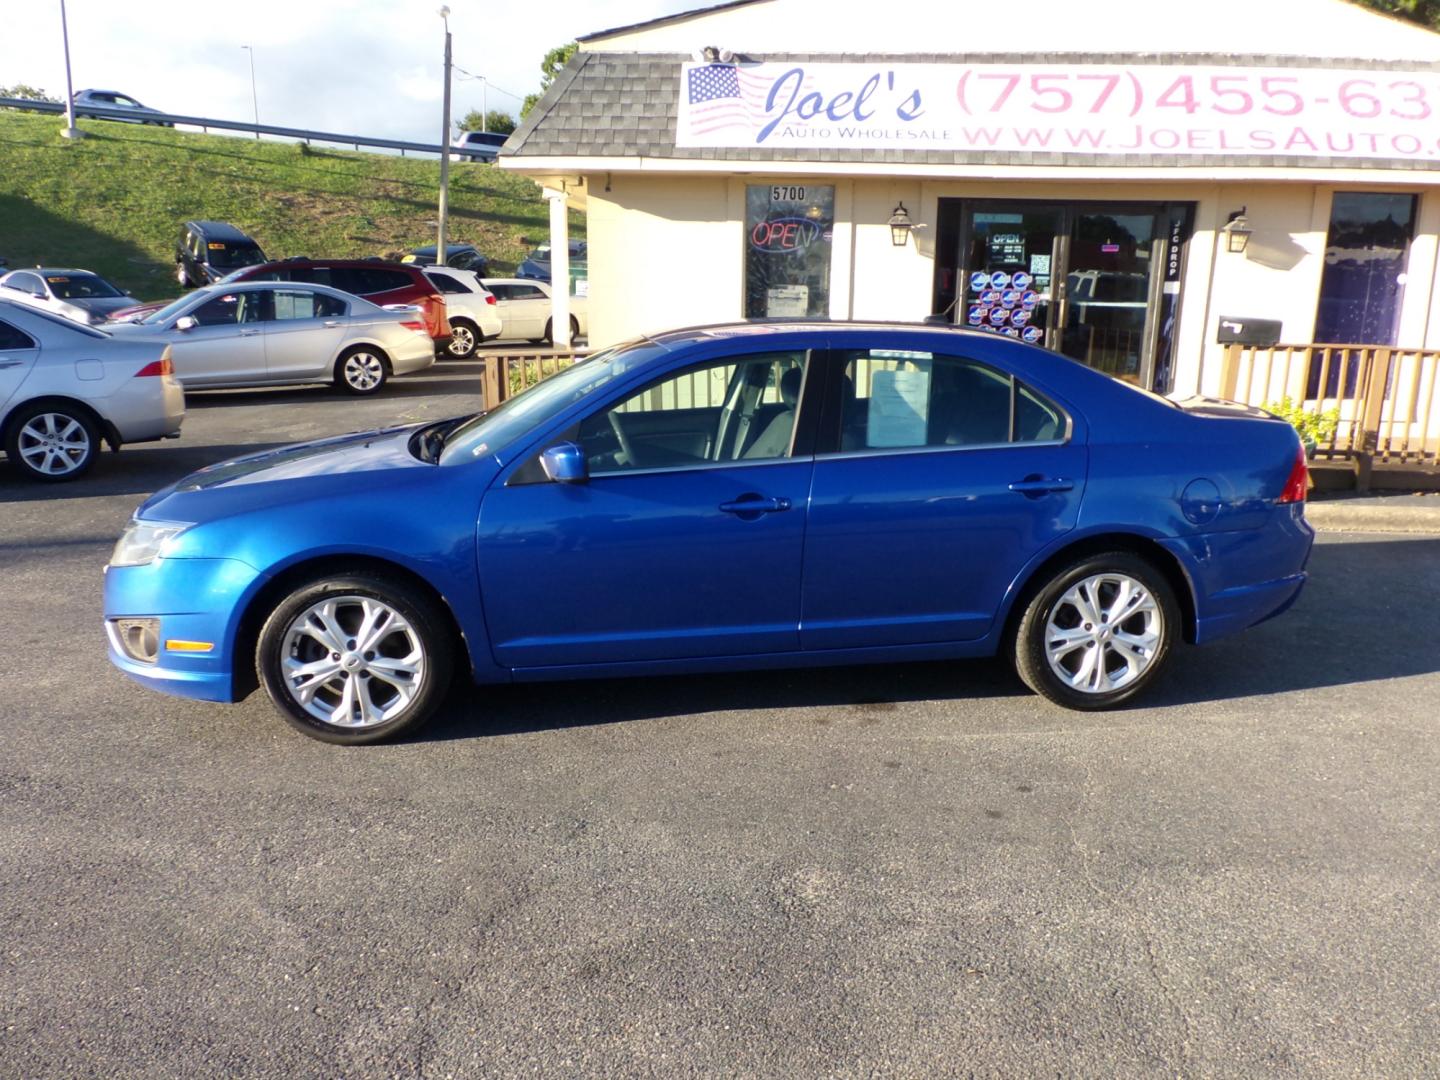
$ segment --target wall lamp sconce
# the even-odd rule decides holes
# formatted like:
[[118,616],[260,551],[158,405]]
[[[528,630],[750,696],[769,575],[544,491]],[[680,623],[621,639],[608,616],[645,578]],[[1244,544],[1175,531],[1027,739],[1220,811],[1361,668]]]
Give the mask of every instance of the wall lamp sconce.
[[735,60],[735,55],[732,50],[711,45],[698,48],[692,54],[696,63],[730,63]]
[[892,245],[896,247],[906,247],[910,233],[917,227],[911,219],[905,206],[900,201],[892,213],[888,223],[891,231]]
[[1221,230],[1226,236],[1227,251],[1238,254],[1245,252],[1250,238],[1254,231],[1250,225],[1246,216],[1247,207],[1242,206],[1239,211],[1231,212],[1227,223]]

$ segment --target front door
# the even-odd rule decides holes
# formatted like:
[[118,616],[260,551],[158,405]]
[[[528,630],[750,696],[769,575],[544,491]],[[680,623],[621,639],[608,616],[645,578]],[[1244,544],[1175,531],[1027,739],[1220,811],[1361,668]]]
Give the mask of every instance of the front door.
[[704,361],[609,404],[549,442],[577,442],[589,461],[588,483],[562,484],[548,481],[533,455],[490,489],[483,498],[478,529],[478,559],[487,626],[497,663],[522,668],[738,655],[798,650],[801,564],[807,498],[813,465],[807,446],[793,448],[806,358],[803,352],[771,352]]
[[1009,585],[1032,556],[1075,526],[1087,472],[1087,452],[1064,411],[1036,390],[994,368],[966,358],[879,347],[831,354],[843,377],[830,382],[840,400],[831,405],[840,422],[819,435],[805,557],[801,641],[806,650],[972,641],[988,633]]
[[262,291],[238,291],[213,296],[187,313],[198,323],[187,330],[167,329],[162,336],[171,346],[175,377],[188,389],[219,385],[264,381],[267,372],[263,326]]

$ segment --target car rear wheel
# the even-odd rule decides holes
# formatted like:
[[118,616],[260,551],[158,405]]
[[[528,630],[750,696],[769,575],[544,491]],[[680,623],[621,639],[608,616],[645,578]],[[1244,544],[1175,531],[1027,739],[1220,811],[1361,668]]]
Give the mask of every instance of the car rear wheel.
[[32,479],[48,482],[62,482],[79,478],[93,465],[100,443],[98,428],[89,414],[81,409],[61,403],[39,402],[16,409],[6,431],[5,448],[10,460]]
[[348,350],[337,360],[335,372],[335,384],[350,394],[364,396],[378,393],[383,387],[388,377],[388,358],[379,350],[363,346]]
[[483,333],[474,324],[462,319],[450,319],[451,339],[446,351],[452,357],[462,359],[471,356],[477,347],[484,339]]
[[1031,689],[1059,705],[1074,709],[1096,710],[1119,706],[1142,692],[1158,678],[1167,665],[1180,623],[1179,607],[1171,584],[1150,562],[1127,552],[1112,552],[1084,558],[1055,573],[1030,600],[1019,622],[1014,645],[1016,672]]
[[273,610],[260,632],[256,662],[260,679],[277,710],[299,732],[322,741],[343,744],[370,743],[413,730],[429,719],[445,697],[453,669],[453,638],[444,612],[432,597],[410,584],[378,574],[359,572],[328,577],[296,589]]

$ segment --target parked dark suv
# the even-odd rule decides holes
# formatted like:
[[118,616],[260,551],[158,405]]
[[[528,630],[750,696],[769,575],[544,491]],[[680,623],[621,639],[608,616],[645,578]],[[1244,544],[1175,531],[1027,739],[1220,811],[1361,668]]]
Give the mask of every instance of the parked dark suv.
[[267,259],[257,242],[235,226],[221,221],[186,221],[178,240],[175,251],[176,279],[183,288],[204,286],[217,281],[239,268],[264,263]]
[[226,281],[287,281],[306,282],[329,286],[361,297],[377,305],[413,305],[422,308],[427,330],[439,347],[448,344],[451,336],[444,299],[418,266],[377,260],[344,260],[293,258],[287,260],[244,267],[228,275]]

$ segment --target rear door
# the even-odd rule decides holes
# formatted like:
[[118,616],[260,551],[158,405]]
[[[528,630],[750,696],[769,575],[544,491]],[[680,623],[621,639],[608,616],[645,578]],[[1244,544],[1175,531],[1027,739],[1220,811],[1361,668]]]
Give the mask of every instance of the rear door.
[[519,283],[508,285],[508,314],[502,315],[507,325],[507,336],[530,339],[543,337],[545,324],[550,316],[551,309],[549,295],[538,286],[530,283]]
[[333,373],[333,365],[349,332],[348,305],[336,297],[310,290],[278,287],[266,291],[271,295],[267,308],[271,317],[263,323],[268,377],[274,381],[327,381]]
[[986,634],[1012,580],[1031,557],[1076,525],[1088,462],[1080,422],[1042,394],[998,369],[965,357],[904,348],[905,340],[891,337],[829,354],[831,394],[818,448],[805,555],[802,644],[807,650],[973,640]]
[[33,367],[40,353],[37,341],[23,330],[0,318],[0,416],[6,411],[8,404]]

